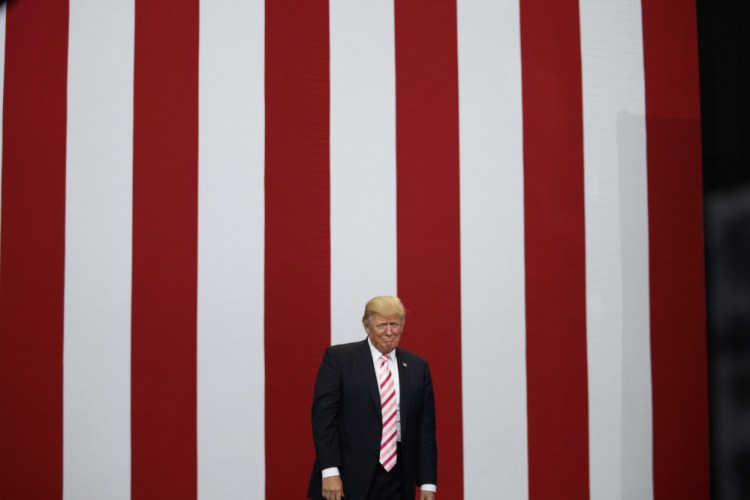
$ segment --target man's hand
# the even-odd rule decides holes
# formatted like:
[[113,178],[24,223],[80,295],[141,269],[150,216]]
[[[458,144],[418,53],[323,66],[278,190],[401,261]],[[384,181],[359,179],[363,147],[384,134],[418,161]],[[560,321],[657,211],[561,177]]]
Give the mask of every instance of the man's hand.
[[435,500],[435,493],[430,491],[421,491],[420,496],[420,500]]
[[340,476],[336,475],[325,478],[322,481],[322,493],[323,497],[327,500],[341,500],[345,496],[343,492],[343,485]]

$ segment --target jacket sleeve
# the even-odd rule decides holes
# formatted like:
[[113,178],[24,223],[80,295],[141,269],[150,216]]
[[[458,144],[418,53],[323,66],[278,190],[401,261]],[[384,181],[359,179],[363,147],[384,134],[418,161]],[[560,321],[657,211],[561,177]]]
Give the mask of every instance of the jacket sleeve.
[[429,365],[425,367],[424,377],[423,408],[419,426],[419,438],[420,442],[419,451],[419,462],[417,484],[432,484],[437,485],[437,456],[436,431],[435,406],[433,387]]
[[312,422],[313,437],[316,453],[316,467],[320,470],[331,467],[340,467],[342,462],[340,448],[339,424],[342,390],[341,366],[332,348],[329,347],[325,352],[323,359],[316,378],[311,414]]

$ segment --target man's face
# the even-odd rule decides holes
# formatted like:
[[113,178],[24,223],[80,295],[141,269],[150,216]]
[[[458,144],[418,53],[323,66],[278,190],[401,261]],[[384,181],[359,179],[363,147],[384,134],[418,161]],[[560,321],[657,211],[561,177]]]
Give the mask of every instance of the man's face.
[[403,328],[403,319],[399,316],[386,316],[374,315],[369,317],[365,324],[365,329],[373,345],[382,353],[388,353],[394,350],[398,346],[401,336]]

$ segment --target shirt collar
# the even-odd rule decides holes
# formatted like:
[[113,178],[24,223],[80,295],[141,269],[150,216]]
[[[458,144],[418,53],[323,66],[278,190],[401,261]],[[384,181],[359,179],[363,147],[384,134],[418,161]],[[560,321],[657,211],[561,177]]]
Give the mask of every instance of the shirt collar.
[[[382,354],[373,344],[368,335],[367,342],[374,362],[378,361]],[[395,349],[389,353],[390,360],[396,361],[396,353],[397,349]]]

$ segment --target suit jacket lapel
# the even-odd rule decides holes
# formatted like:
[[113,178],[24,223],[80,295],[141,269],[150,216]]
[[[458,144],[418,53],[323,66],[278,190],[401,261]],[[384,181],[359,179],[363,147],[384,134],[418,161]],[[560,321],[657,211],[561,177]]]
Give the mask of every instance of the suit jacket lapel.
[[380,415],[381,410],[380,397],[376,373],[372,359],[372,355],[366,338],[360,345],[358,349],[358,362],[360,363],[362,371],[364,375],[366,385],[371,396],[372,401]]
[[408,366],[408,363],[404,356],[403,351],[396,349],[396,357],[399,375],[399,385],[400,399],[399,403],[400,407],[400,419],[402,442],[407,431],[406,426],[412,402],[411,397],[412,393],[410,389],[411,385],[411,373]]

